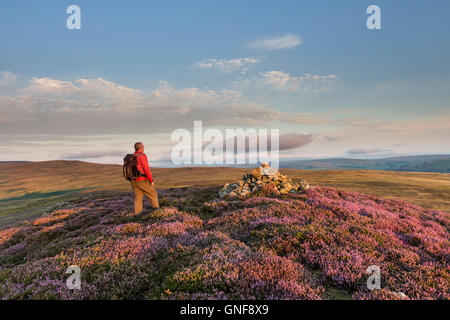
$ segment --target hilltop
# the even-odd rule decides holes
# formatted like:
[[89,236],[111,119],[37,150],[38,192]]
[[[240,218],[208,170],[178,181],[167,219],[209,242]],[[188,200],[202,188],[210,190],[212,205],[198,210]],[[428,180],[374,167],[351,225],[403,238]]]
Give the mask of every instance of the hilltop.
[[307,170],[318,169],[324,170],[337,169],[363,169],[384,170],[395,171],[418,172],[431,172],[450,173],[450,155],[422,155],[420,156],[406,156],[392,157],[377,159],[362,159],[340,158],[336,158],[309,160],[288,160],[281,163],[284,168],[307,169]]
[[[61,205],[75,201],[89,193],[94,193],[108,195],[129,192],[130,188],[128,183],[122,178],[120,165],[97,164],[78,161],[46,161],[42,162],[18,162],[0,163],[0,226],[22,220],[32,218],[45,212],[49,212]],[[450,173],[422,173],[398,172],[374,170],[311,170],[281,169],[281,173],[286,174],[296,182],[304,178],[313,185],[333,187],[342,190],[362,192],[373,196],[405,200],[424,207],[450,211]],[[203,167],[193,168],[152,168],[153,175],[158,189],[195,186],[217,186],[240,179],[244,173],[248,173],[251,169],[235,168]]]
[[[154,211],[147,206],[143,214],[137,216],[133,214],[131,193],[100,198],[87,194],[77,202],[32,220],[14,225],[0,231],[0,298],[7,299],[449,299],[449,212],[421,208],[403,201],[378,198],[354,192],[339,191],[331,188],[309,188],[304,194],[264,195],[223,200],[218,198],[219,187],[169,188],[160,192],[162,208]],[[372,265],[380,266],[382,276],[382,290],[369,291],[366,286],[366,269]],[[81,290],[70,291],[66,286],[66,267],[77,264],[81,269],[82,281]]]

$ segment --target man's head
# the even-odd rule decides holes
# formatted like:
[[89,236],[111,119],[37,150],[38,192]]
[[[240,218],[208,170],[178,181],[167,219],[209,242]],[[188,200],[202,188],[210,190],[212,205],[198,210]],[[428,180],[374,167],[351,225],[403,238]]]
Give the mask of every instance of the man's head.
[[268,168],[269,167],[269,163],[267,162],[262,162],[261,165],[262,168]]
[[137,142],[134,144],[134,148],[137,153],[137,151],[144,152],[144,146],[142,142]]

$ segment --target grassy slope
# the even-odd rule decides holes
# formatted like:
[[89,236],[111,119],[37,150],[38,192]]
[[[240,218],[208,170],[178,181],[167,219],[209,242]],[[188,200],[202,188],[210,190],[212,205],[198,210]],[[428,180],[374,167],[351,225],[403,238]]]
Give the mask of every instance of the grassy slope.
[[343,190],[354,191],[360,192],[379,197],[388,198],[401,199],[424,207],[450,211],[450,174],[444,173],[430,173],[400,172],[369,170],[338,170],[316,171],[308,171],[285,169],[287,170],[281,170],[295,178],[305,177],[312,185],[328,186]]
[[[87,193],[104,191],[113,192],[129,191],[129,185],[121,176],[121,167],[117,165],[109,165],[95,164],[78,161],[49,161],[45,162],[15,163],[0,163],[0,225],[32,217],[62,202],[75,200]],[[380,197],[402,199],[421,206],[450,211],[450,174],[442,173],[421,173],[399,172],[367,170],[325,170],[321,171],[309,170],[285,169],[280,171],[296,179],[304,178],[314,185],[335,187],[343,190],[356,191]],[[158,188],[167,188],[193,186],[217,186],[232,181],[237,180],[250,169],[228,168],[154,168],[153,173]]]

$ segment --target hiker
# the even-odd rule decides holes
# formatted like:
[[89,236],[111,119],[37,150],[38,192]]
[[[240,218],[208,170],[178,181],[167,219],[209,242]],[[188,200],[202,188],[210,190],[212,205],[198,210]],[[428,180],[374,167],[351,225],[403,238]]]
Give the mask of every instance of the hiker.
[[136,142],[134,145],[135,153],[132,155],[136,158],[137,175],[130,182],[130,183],[135,195],[135,203],[134,201],[135,214],[138,214],[142,212],[144,194],[150,200],[152,208],[159,208],[158,195],[154,183],[150,169],[148,159],[144,151],[144,146],[142,142]]

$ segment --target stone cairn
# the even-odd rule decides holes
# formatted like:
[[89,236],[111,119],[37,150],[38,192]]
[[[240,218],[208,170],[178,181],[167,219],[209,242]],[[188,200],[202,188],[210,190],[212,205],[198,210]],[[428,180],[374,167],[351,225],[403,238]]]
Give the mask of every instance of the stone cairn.
[[227,183],[219,192],[220,197],[251,196],[252,195],[257,194],[269,186],[274,193],[285,194],[293,194],[304,193],[309,187],[308,183],[303,178],[297,183],[295,183],[285,175],[280,174],[275,170],[269,170],[270,174],[263,174],[268,171],[267,169],[267,164],[265,168],[263,163],[263,166],[254,170],[249,174],[244,174],[242,180],[235,183]]

